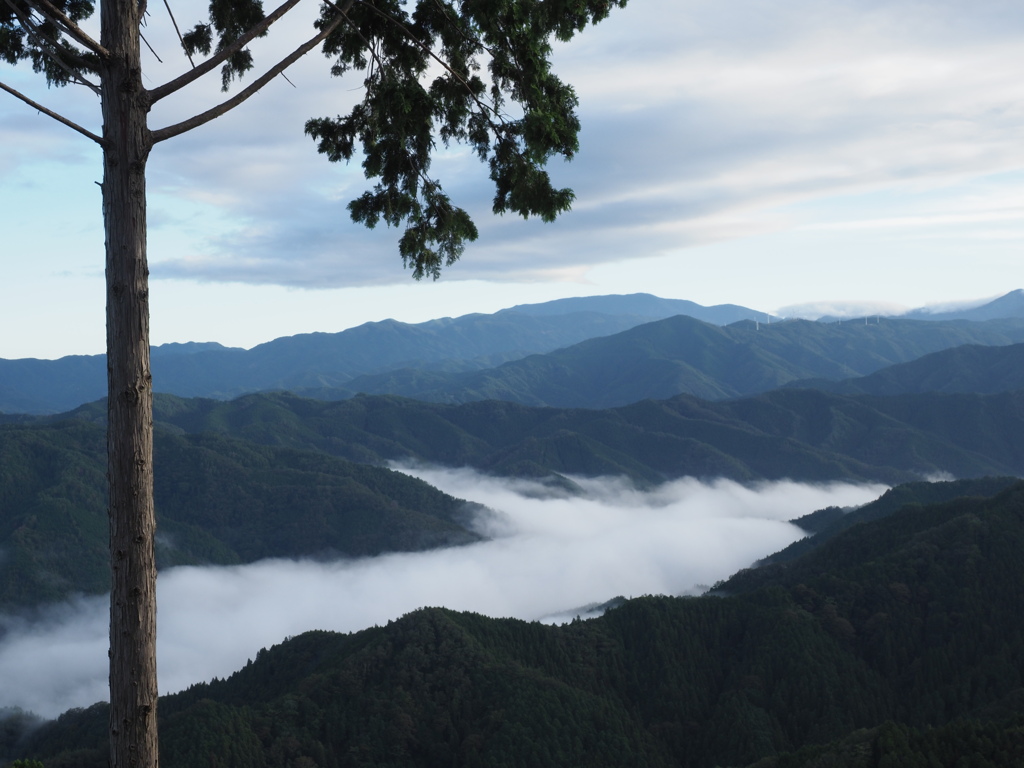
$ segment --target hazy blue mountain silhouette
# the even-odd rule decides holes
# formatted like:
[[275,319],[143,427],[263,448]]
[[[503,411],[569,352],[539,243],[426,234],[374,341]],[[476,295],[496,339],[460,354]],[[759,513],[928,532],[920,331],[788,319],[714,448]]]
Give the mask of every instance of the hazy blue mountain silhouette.
[[1017,289],[1002,296],[978,306],[961,309],[933,312],[923,308],[910,311],[902,317],[909,319],[936,320],[934,321],[960,319],[976,321],[1013,317],[1020,318],[1024,317],[1024,290]]
[[[599,408],[685,393],[708,399],[738,398],[804,379],[841,380],[861,376],[947,348],[969,344],[992,346],[1024,342],[1024,317],[982,321],[879,319],[838,323],[744,320],[723,326],[683,314],[661,317],[664,313],[690,312],[723,321],[755,311],[729,305],[706,308],[687,302],[640,295],[571,299],[518,307],[488,315],[470,315],[411,325],[390,320],[367,324],[338,333],[315,333],[282,338],[245,350],[212,343],[167,345],[153,349],[154,388],[157,392],[227,399],[249,392],[287,390],[325,399],[345,398],[357,393],[394,394],[441,402],[502,399],[535,405]],[[105,395],[104,356],[76,356],[54,360],[0,360],[0,413],[52,413],[65,411]]]
[[613,335],[592,339],[542,355],[532,355],[491,369],[456,373],[407,369],[353,379],[342,391],[316,393],[320,397],[340,399],[356,393],[393,394],[430,401],[455,403],[496,398],[536,406],[601,408],[616,407],[648,398],[661,399],[684,393],[711,400],[748,396],[808,378],[835,381],[861,376],[944,349],[967,344],[1004,345],[1024,341],[1024,319],[930,322],[886,318],[871,322],[823,323],[801,320],[769,324],[745,321],[722,328],[683,315],[647,323]]
[[[582,306],[599,306],[601,310],[575,309],[561,302],[522,306],[492,314],[475,314],[411,324],[390,320],[369,323],[337,333],[313,333],[279,338],[247,350],[210,343],[172,344],[153,348],[154,390],[186,396],[228,398],[251,392],[277,389],[306,390],[343,387],[355,377],[409,367],[428,370],[461,371],[487,368],[531,354],[547,352],[595,337],[613,334],[651,320],[684,312],[703,312],[704,308],[691,302],[661,299],[645,295],[596,297],[582,302]],[[71,356],[56,360],[0,360],[0,413],[58,413],[104,396],[106,387],[104,356]],[[742,308],[707,308],[706,317],[731,317],[736,313],[759,314]]]
[[790,386],[812,388],[849,394],[893,395],[932,392],[989,394],[1024,389],[1024,343],[1001,346],[966,345],[926,355],[910,362],[891,366],[864,377],[835,381],[816,379],[794,382]]

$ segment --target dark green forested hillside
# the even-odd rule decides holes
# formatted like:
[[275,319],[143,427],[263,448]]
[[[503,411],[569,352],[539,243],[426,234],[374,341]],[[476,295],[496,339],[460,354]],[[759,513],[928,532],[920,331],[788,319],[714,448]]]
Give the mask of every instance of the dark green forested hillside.
[[[365,556],[387,551],[418,550],[478,540],[478,536],[464,527],[469,513],[466,503],[446,495],[423,482],[386,469],[355,464],[317,452],[248,444],[220,435],[189,436],[159,431],[155,440],[155,496],[158,519],[158,565],[197,563],[230,564],[272,557],[335,555]],[[102,593],[109,588],[108,528],[105,495],[105,431],[80,419],[49,424],[0,426],[0,573],[0,609],[24,607],[78,593]]]
[[[869,766],[1012,767],[1024,764],[1024,619],[1018,601],[1024,589],[1024,484],[1017,484],[992,498],[961,499],[934,506],[910,505],[883,519],[853,527],[786,567],[739,575],[727,584],[731,596],[692,598],[647,597],[630,600],[600,618],[556,627],[436,609],[419,610],[387,625],[348,635],[311,631],[264,652],[230,679],[198,685],[162,701],[162,762],[166,767],[210,765],[241,768],[291,766],[625,766]],[[8,733],[3,748],[9,756],[42,758],[48,767],[104,765],[105,712],[99,704],[26,734]]]
[[818,510],[802,517],[791,521],[812,535],[794,542],[781,551],[767,557],[759,562],[758,575],[770,572],[765,566],[784,563],[795,559],[824,544],[853,526],[882,519],[909,505],[936,505],[960,498],[993,496],[1020,480],[1013,477],[985,477],[966,480],[930,482],[914,482],[899,485],[890,489],[877,499],[854,509],[841,509],[834,507]]
[[[162,564],[247,562],[267,556],[366,555],[388,550],[418,549],[473,540],[459,515],[464,505],[402,475],[363,465],[410,458],[450,466],[468,466],[505,476],[623,475],[645,485],[685,476],[753,481],[767,479],[904,481],[942,472],[961,477],[1024,474],[1024,392],[985,396],[928,394],[888,398],[840,396],[813,391],[783,390],[743,400],[710,403],[687,397],[645,402],[607,411],[539,409],[495,401],[448,406],[390,397],[361,397],[333,404],[284,394],[247,396],[232,402],[157,397],[156,494],[160,526],[159,553]],[[101,404],[79,409],[75,419],[21,421],[0,427],[0,544],[8,555],[0,561],[0,605],[21,605],[64,597],[72,591],[99,592],[106,589],[106,528]]]
[[[986,396],[927,394],[887,398],[835,395],[809,390],[782,390],[740,400],[712,403],[683,396],[664,401],[646,401],[610,410],[534,408],[494,400],[453,406],[389,397],[364,396],[331,404],[283,394],[247,396],[231,402],[157,398],[156,420],[187,432],[218,431],[258,443],[319,450],[362,463],[412,459],[450,466],[470,466],[496,475],[541,477],[555,473],[585,475],[622,475],[646,484],[687,476],[732,478],[743,482],[767,479],[907,481],[944,473],[957,477],[1024,474],[1024,391]],[[102,419],[101,409],[93,406],[78,411],[81,418]]]

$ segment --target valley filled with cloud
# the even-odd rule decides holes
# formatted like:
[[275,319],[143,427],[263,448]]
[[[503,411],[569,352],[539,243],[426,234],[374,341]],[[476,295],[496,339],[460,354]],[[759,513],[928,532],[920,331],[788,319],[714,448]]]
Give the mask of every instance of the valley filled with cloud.
[[[488,507],[472,523],[489,540],[463,547],[349,560],[269,560],[236,567],[182,567],[160,572],[158,656],[161,692],[173,692],[216,676],[225,677],[245,665],[260,649],[307,630],[324,629],[348,632],[387,622],[422,606],[441,606],[493,616],[561,622],[587,613],[588,607],[620,595],[694,594],[805,535],[786,521],[827,506],[854,506],[873,500],[886,489],[880,485],[769,483],[748,487],[732,482],[683,479],[643,492],[616,478],[576,479],[583,494],[568,496],[539,483],[491,479],[466,470],[406,467],[407,471],[454,495]],[[20,707],[48,717],[107,698],[108,599],[103,595],[38,610],[32,617],[3,617],[0,646],[0,707]]]

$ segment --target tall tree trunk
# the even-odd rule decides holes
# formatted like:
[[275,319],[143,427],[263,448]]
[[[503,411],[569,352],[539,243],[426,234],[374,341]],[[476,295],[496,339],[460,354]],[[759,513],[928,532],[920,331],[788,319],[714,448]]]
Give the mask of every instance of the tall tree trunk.
[[134,0],[103,0],[101,4],[101,44],[112,54],[102,76],[104,159],[103,199],[106,245],[108,406],[108,473],[111,571],[110,640],[110,740],[112,768],[156,768],[158,764],[157,728],[156,621],[152,439],[152,394],[150,364],[145,169],[152,142],[147,125],[149,102],[141,81],[139,21],[145,3]]

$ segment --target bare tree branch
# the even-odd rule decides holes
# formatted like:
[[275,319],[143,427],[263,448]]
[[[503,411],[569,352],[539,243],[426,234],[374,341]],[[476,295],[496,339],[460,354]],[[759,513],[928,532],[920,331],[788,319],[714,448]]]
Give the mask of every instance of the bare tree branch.
[[242,91],[232,98],[213,108],[182,122],[152,132],[152,139],[154,144],[176,136],[200,126],[224,114],[245,101],[288,67],[315,47],[328,36],[346,19],[340,14],[315,36],[302,45]]
[[161,99],[173,93],[214,69],[240,50],[253,39],[261,34],[286,13],[298,4],[299,0],[286,0],[283,4],[231,44],[197,66],[173,80],[149,91],[151,103],[155,103]]
[[28,4],[44,15],[48,15],[79,43],[106,60],[110,57],[109,51],[93,39],[59,9],[48,0],[27,0]]
[[170,17],[173,26],[181,44],[182,48],[189,60],[191,66],[195,69],[195,64],[189,51],[184,41],[168,0],[164,0],[164,4]]
[[162,64],[163,62],[152,46],[140,31],[140,38],[151,52],[158,62]]
[[25,14],[10,0],[5,0],[27,34],[36,41],[40,51],[46,56],[53,60],[55,64],[69,75],[71,79],[90,88],[97,96],[101,94],[99,87],[87,80],[72,68],[58,55],[57,51],[81,61],[78,57],[63,50],[57,42],[41,33],[31,19]]
[[66,118],[46,108],[0,81],[0,90],[4,90],[27,104],[94,141],[101,146],[105,145],[104,140],[100,137]]

